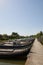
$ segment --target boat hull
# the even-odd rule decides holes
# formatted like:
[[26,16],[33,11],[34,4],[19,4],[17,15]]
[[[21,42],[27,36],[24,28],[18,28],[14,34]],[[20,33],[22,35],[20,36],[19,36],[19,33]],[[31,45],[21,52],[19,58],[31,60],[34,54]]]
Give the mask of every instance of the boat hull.
[[4,59],[2,58],[7,59],[19,59],[17,58],[22,59],[26,59],[27,57],[28,52],[29,53],[31,48],[29,48],[29,49],[23,52],[17,53],[11,52],[4,54],[6,53],[3,54],[2,52],[0,55],[0,60],[1,58]]

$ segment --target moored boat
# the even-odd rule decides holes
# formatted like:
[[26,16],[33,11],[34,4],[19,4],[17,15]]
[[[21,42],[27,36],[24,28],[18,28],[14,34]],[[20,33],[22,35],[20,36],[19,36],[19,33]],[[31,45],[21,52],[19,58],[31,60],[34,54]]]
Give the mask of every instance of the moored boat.
[[2,45],[0,45],[0,59],[2,57],[6,58],[5,57],[9,58],[10,56],[11,58],[14,57],[12,58],[17,57],[26,57],[30,50],[33,44],[34,39],[25,39],[21,40],[23,39],[19,40],[18,38],[18,40],[11,42],[6,42]]

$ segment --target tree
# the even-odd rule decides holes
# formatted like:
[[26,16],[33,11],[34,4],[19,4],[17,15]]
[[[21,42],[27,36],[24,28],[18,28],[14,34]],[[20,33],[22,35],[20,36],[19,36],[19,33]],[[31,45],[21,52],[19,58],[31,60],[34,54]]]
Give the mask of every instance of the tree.
[[40,36],[43,35],[43,32],[41,30],[40,32]]
[[15,39],[14,38],[16,39],[20,37],[18,33],[12,32],[11,37],[11,39]]
[[7,34],[3,34],[3,40],[8,40],[9,38]]
[[3,37],[0,33],[0,40],[4,39],[3,38]]
[[35,36],[37,37],[41,37],[43,34],[43,32],[41,31]]

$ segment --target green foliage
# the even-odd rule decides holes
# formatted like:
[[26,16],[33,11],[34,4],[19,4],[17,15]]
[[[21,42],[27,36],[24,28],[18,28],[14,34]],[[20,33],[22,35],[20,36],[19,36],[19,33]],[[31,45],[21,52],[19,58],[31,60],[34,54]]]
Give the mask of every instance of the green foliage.
[[15,37],[16,39],[20,37],[18,33],[12,32],[11,37],[12,38],[14,39]]
[[35,36],[38,38],[42,36],[43,34],[43,32],[41,31]]
[[36,36],[37,38],[41,43],[43,46],[43,32],[41,30],[40,33],[39,32]]
[[24,36],[20,36],[18,33],[12,32],[12,34],[10,35],[5,34],[1,35],[0,33],[0,41],[3,40],[1,41],[6,40],[10,40],[14,39],[25,38]]
[[3,37],[0,33],[0,40],[4,39],[3,38]]
[[9,38],[7,34],[3,34],[3,40],[8,40]]

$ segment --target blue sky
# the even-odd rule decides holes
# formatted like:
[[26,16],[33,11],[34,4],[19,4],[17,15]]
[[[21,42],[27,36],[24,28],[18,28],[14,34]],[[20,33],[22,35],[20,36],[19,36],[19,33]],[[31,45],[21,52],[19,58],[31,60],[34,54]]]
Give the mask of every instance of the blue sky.
[[11,34],[12,32],[16,32],[20,34],[21,35],[30,35],[35,34],[40,31],[43,31],[43,0],[0,0],[0,34],[7,33],[7,34]]

